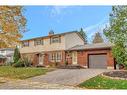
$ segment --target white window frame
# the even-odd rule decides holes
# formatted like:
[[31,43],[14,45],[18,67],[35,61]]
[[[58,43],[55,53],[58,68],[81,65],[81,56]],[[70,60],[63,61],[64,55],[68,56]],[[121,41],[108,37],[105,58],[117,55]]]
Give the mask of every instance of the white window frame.
[[62,59],[62,52],[52,52],[54,53],[50,53],[49,56],[49,60],[52,62],[60,62]]
[[36,39],[38,40],[34,40],[34,44],[35,46],[38,45],[43,45],[44,43],[42,39]]
[[61,41],[61,37],[52,37],[51,39],[51,43],[60,43]]
[[[22,42],[22,46],[25,47],[29,47],[29,41],[24,41],[26,42]],[[27,44],[26,45],[26,43],[27,43]]]

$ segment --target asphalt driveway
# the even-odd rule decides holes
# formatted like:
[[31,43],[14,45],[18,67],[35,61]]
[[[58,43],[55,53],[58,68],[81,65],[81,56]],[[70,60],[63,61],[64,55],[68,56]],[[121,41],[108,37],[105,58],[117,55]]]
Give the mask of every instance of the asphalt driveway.
[[35,77],[28,79],[29,80],[35,82],[54,84],[59,84],[64,85],[75,86],[79,84],[84,81],[96,76],[99,74],[104,73],[102,72],[110,71],[106,69],[59,69],[48,73],[45,75],[43,75]]

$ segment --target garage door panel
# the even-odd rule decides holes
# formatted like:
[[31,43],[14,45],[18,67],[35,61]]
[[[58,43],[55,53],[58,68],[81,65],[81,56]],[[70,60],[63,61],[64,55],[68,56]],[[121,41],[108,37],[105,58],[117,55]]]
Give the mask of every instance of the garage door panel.
[[105,54],[101,54],[97,55],[89,55],[89,68],[107,68],[107,55]]

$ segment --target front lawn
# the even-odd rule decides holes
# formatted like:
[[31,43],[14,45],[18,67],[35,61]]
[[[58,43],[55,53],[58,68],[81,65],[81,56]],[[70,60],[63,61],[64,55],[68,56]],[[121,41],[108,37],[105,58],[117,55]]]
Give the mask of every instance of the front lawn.
[[119,80],[111,79],[104,77],[100,76],[96,76],[96,77],[90,79],[80,84],[79,87],[91,89],[127,89],[127,80]]
[[1,66],[0,69],[0,77],[12,78],[17,79],[24,79],[35,76],[46,74],[46,72],[51,71],[51,69],[42,68],[30,67],[24,68],[26,67],[22,68],[17,68],[9,66]]

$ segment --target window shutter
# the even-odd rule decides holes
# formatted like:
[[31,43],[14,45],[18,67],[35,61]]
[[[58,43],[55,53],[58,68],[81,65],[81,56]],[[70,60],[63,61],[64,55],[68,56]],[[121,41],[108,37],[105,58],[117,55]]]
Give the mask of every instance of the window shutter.
[[51,36],[50,38],[50,45],[51,43]]
[[61,43],[61,36],[59,36],[59,43]]

